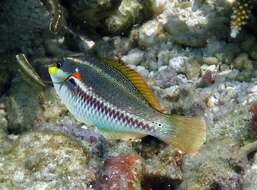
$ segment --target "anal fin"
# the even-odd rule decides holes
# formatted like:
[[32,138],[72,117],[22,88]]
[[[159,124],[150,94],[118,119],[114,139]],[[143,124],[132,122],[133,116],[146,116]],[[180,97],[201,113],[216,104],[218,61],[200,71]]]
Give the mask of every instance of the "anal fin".
[[100,129],[98,129],[103,136],[107,139],[120,139],[124,141],[136,141],[141,138],[147,135],[143,134],[142,134],[130,132],[123,132],[113,131],[111,132],[106,130]]

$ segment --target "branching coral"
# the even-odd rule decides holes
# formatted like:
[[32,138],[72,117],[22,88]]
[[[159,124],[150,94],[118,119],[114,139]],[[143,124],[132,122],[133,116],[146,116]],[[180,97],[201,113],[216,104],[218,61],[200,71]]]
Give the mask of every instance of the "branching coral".
[[250,14],[251,10],[252,9],[254,0],[235,0],[233,4],[233,12],[231,18],[231,37],[234,38],[235,38],[245,24],[246,24]]

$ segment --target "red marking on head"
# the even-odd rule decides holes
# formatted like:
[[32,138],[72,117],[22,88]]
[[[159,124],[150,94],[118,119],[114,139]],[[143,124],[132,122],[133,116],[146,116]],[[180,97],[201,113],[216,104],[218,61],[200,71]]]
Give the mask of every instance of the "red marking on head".
[[76,77],[74,78],[80,79],[81,78],[81,74],[79,72],[75,72],[74,74],[73,72],[71,76]]

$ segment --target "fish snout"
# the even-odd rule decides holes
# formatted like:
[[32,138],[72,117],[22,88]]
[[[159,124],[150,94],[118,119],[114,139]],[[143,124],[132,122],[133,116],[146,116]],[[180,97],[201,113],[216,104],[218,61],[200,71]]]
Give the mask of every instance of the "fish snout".
[[59,69],[55,64],[52,64],[48,66],[48,70],[49,74],[56,74],[57,73]]

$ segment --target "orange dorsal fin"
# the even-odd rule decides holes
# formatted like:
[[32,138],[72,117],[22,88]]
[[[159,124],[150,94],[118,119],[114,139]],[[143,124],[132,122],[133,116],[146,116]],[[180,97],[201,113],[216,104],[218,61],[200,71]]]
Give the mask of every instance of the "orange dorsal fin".
[[104,63],[111,65],[113,67],[119,71],[128,78],[141,93],[143,96],[153,108],[160,112],[164,112],[164,110],[161,105],[160,103],[154,94],[152,90],[147,84],[144,80],[142,76],[139,75],[136,71],[125,64],[124,62],[116,60],[108,59],[104,59]]

